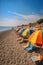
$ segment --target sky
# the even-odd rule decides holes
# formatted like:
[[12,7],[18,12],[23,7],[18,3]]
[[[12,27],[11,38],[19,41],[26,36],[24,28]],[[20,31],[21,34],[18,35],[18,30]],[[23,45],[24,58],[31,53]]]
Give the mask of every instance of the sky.
[[43,18],[43,0],[0,0],[0,26],[15,26],[23,24],[27,24],[31,22],[33,23],[34,22],[41,18]]

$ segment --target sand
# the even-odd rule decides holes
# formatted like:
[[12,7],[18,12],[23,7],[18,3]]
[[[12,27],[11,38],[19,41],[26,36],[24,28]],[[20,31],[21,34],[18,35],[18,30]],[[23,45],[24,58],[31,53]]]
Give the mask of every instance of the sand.
[[35,65],[35,64],[31,59],[31,55],[34,54],[36,53],[34,52],[30,53],[24,50],[25,49],[21,46],[25,44],[21,44],[15,40],[18,38],[18,37],[14,30],[11,30],[7,31],[0,33],[0,65],[32,65],[30,64]]

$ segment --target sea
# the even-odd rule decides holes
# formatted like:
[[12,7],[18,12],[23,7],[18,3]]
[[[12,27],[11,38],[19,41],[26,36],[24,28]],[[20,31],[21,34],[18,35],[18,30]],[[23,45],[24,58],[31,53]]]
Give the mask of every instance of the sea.
[[1,32],[12,29],[13,28],[15,28],[15,25],[14,27],[12,26],[0,26],[0,32]]

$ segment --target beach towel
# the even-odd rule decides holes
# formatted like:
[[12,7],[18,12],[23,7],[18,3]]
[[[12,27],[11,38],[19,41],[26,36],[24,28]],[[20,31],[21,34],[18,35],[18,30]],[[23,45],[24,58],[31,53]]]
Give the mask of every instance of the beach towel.
[[33,62],[36,61],[37,61],[41,60],[40,55],[41,54],[33,56],[31,58]]

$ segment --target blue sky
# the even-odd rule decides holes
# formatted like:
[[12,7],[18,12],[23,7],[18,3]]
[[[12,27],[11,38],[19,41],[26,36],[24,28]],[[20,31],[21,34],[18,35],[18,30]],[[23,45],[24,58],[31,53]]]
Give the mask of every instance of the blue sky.
[[26,23],[28,24],[29,22],[33,22],[41,18],[43,18],[43,0],[0,0],[0,26],[6,26],[4,25],[8,26],[12,26],[20,24],[25,24],[23,23],[27,24]]

